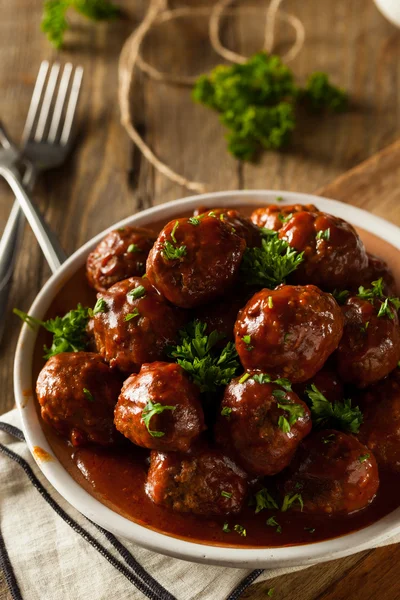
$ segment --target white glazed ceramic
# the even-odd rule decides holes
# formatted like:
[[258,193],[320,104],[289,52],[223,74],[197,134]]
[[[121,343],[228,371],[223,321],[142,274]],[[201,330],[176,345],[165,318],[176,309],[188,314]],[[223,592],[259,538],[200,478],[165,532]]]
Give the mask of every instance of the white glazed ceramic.
[[[192,561],[227,566],[247,568],[264,568],[305,565],[346,556],[384,542],[394,535],[400,533],[400,508],[373,524],[359,531],[332,540],[299,546],[276,548],[226,548],[189,542],[162,534],[137,524],[121,516],[105,506],[81,488],[54,456],[53,461],[41,462],[35,459],[43,473],[56,490],[73,506],[90,519],[113,533],[154,551]],[[309,195],[282,191],[231,191],[191,197],[151,208],[112,225],[108,230],[128,225],[145,226],[153,221],[170,220],[184,211],[189,211],[200,205],[211,207],[220,206],[250,205],[259,206],[275,203],[277,195],[284,197],[283,203],[312,203],[322,210],[345,219],[380,237],[400,250],[400,229],[393,224],[357,208],[335,201]],[[24,324],[18,342],[15,360],[14,377],[15,394],[25,436],[31,452],[35,445],[54,455],[44,435],[34,405],[34,398],[25,391],[35,388],[32,378],[32,358],[36,334]],[[41,320],[61,285],[85,263],[87,255],[105,235],[105,230],[76,251],[63,265],[59,272],[52,276],[38,295],[29,312],[33,316]]]
[[374,0],[376,5],[383,15],[396,26],[400,27],[400,0]]

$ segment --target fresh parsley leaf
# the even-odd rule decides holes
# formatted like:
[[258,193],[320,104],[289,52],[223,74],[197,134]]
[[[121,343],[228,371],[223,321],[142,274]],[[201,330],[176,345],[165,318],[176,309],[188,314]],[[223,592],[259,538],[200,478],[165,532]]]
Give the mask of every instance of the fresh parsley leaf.
[[269,296],[268,299],[268,306],[269,308],[273,308],[273,300],[272,296]]
[[135,318],[140,316],[140,314],[137,308],[135,307],[132,313],[129,313],[125,315],[124,321],[127,322]]
[[192,217],[188,219],[188,222],[194,226],[198,226],[200,223],[200,219],[197,217]]
[[281,533],[282,532],[282,528],[276,520],[274,516],[268,518],[266,522],[267,525],[273,527],[275,527],[277,533]]
[[221,411],[221,415],[229,418],[231,414],[233,409],[229,407],[223,407]]
[[384,286],[383,278],[379,278],[379,279],[371,283],[371,288],[366,288],[363,286],[359,286],[357,297],[368,301],[374,304],[374,300],[380,300],[381,304],[377,316],[381,318],[386,317],[393,319],[395,316],[395,311],[400,310],[400,299],[396,297],[385,297],[383,286]]
[[268,597],[272,597],[274,592],[274,588],[272,587],[273,588],[269,588],[267,591],[267,595]]
[[107,302],[103,298],[99,298],[96,303],[93,309],[94,310],[89,309],[89,316],[94,316],[97,314],[107,312],[108,308]]
[[316,239],[319,240],[329,241],[330,237],[330,228],[327,229],[323,231],[323,230],[318,231],[317,236],[316,234]]
[[159,431],[155,431],[150,429],[150,421],[153,416],[157,414],[162,414],[166,410],[174,411],[176,408],[176,406],[163,405],[159,403],[154,403],[149,399],[146,405],[142,412],[141,420],[145,425],[149,434],[153,437],[163,437],[166,433]]
[[239,368],[239,363],[235,345],[230,341],[222,350],[215,346],[224,336],[216,331],[206,334],[207,324],[196,320],[189,323],[184,329],[179,332],[180,344],[170,348],[168,353],[189,375],[200,388],[200,392],[213,392],[223,385],[227,385],[235,375]]
[[163,245],[162,253],[164,257],[168,260],[176,260],[180,259],[187,254],[187,250],[185,245],[181,245],[181,246],[176,248],[172,243],[166,240]]
[[347,299],[350,295],[350,292],[347,290],[337,290],[335,289],[332,293],[333,296],[339,305],[340,305],[344,304]]
[[222,496],[229,499],[232,497],[232,493],[224,491],[221,491],[221,496]]
[[222,531],[225,533],[230,533],[231,531],[230,527],[229,529],[229,524],[226,522],[225,522],[222,528]]
[[146,294],[146,290],[144,286],[140,285],[138,286],[127,293],[127,295],[129,298],[138,299],[144,297]]
[[83,391],[84,395],[88,400],[92,402],[95,401],[95,400],[92,394],[87,388],[83,388]]
[[249,335],[244,335],[242,339],[246,346],[246,350],[248,351],[252,351],[254,347],[251,344],[251,336]]
[[175,235],[177,228],[178,230],[179,225],[179,221],[177,220],[175,223],[171,232],[171,238],[176,245],[177,243],[177,241]]
[[303,500],[301,494],[297,493],[295,494],[287,494],[285,495],[281,509],[282,512],[286,512],[295,502],[299,503],[301,508],[301,512],[303,509]]
[[120,13],[119,7],[107,0],[45,0],[41,26],[42,31],[46,34],[49,41],[57,48],[61,48],[64,40],[64,35],[69,26],[66,16],[68,9],[72,8],[86,17],[95,21],[115,19]]
[[263,488],[257,492],[254,497],[255,497],[256,508],[255,511],[256,514],[265,509],[277,509],[278,507],[277,503],[268,491],[267,488]]
[[297,269],[303,260],[303,252],[299,253],[295,249],[291,248],[286,241],[278,238],[276,232],[272,232],[275,234],[263,237],[261,247],[246,248],[243,256],[240,273],[242,281],[249,285],[255,285],[269,288],[273,288],[282,283],[284,283],[288,275]]
[[306,390],[311,402],[311,410],[313,421],[316,426],[320,426],[329,427],[352,433],[358,433],[361,424],[363,420],[363,416],[361,411],[358,406],[352,407],[351,399],[346,399],[342,402],[331,403],[318,389],[315,384],[311,384],[311,389]]
[[128,246],[127,251],[129,253],[140,253],[141,251],[140,247],[136,244],[133,243]]
[[238,524],[234,526],[234,531],[238,533],[240,535],[244,537],[247,535],[246,529],[241,525]]
[[88,339],[86,332],[86,328],[90,317],[90,309],[78,304],[77,308],[70,311],[62,317],[58,317],[44,321],[39,320],[18,309],[12,311],[31,327],[36,326],[41,326],[54,335],[51,348],[44,346],[45,353],[44,358],[47,359],[57,354],[64,352],[76,352],[85,350],[87,345]]
[[284,433],[289,433],[291,429],[291,426],[295,424],[297,420],[304,416],[305,412],[304,407],[299,404],[295,403],[278,403],[277,407],[289,414],[289,419],[285,416],[281,415],[278,420],[278,425]]
[[360,456],[359,457],[358,459],[360,463],[362,463],[369,459],[370,458],[370,454],[368,453],[365,454]]

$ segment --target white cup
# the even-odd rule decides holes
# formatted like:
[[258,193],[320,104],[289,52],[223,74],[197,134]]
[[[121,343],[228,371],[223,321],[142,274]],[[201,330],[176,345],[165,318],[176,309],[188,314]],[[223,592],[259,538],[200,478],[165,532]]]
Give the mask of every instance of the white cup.
[[383,15],[396,26],[400,28],[400,0],[374,0],[376,5]]

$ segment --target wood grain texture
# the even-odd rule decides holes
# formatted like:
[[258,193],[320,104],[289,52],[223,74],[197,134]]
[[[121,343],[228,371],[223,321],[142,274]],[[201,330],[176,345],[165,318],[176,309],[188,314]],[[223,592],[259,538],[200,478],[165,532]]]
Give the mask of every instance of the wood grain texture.
[[[384,20],[370,0],[309,0],[303,3],[287,0],[284,7],[303,18],[307,32],[306,47],[292,65],[300,80],[313,70],[324,69],[351,92],[352,106],[350,113],[326,119],[310,118],[300,124],[290,149],[282,153],[265,153],[258,164],[240,165],[226,153],[222,129],[215,115],[191,103],[188,90],[155,84],[142,76],[132,95],[136,122],[146,140],[164,161],[190,178],[206,181],[216,189],[267,188],[319,193],[362,207],[400,225],[400,141],[394,142],[400,135],[400,32]],[[146,207],[187,195],[185,190],[155,173],[131,145],[120,125],[116,92],[118,55],[123,42],[145,10],[146,0],[119,0],[125,9],[125,18],[119,22],[95,26],[74,16],[66,50],[59,55],[51,49],[39,30],[41,3],[28,0],[0,0],[1,19],[0,24],[0,115],[16,140],[21,134],[39,62],[44,58],[70,60],[86,67],[80,115],[80,132],[76,151],[63,168],[41,177],[34,196],[69,254],[111,223]],[[253,585],[242,597],[246,599],[265,600],[267,590],[274,586],[273,598],[289,600],[400,599],[400,586],[397,575],[400,547],[396,546],[363,553]],[[207,42],[205,20],[199,19],[194,23],[183,21],[164,26],[151,35],[144,49],[146,57],[155,65],[184,73],[202,72],[217,61]],[[34,238],[27,227],[17,267],[10,304],[26,310],[49,275]],[[222,38],[228,46],[249,53],[260,48],[262,30],[260,18],[228,18],[223,24]],[[10,314],[3,343],[0,349],[0,414],[13,406],[12,381],[12,362],[20,324]],[[4,226],[12,199],[6,187],[0,181],[0,224]],[[279,31],[279,49],[284,50],[293,33],[283,26]],[[4,579],[0,579],[0,599],[8,599]],[[383,148],[387,149],[346,173],[350,169]],[[201,1],[186,0],[194,5]]]

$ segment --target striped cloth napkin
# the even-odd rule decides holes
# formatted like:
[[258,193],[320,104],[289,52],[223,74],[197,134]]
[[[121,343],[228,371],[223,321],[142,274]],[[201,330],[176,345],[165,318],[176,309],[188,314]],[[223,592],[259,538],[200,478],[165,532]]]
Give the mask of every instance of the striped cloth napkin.
[[[0,565],[5,575],[13,600],[112,600],[133,600],[147,598],[154,600],[237,600],[251,584],[303,568],[260,570],[247,570],[195,564],[154,553],[113,535],[87,519],[67,503],[48,483],[32,458],[24,439],[17,409],[0,417]],[[390,539],[391,544],[400,541],[399,537]]]

